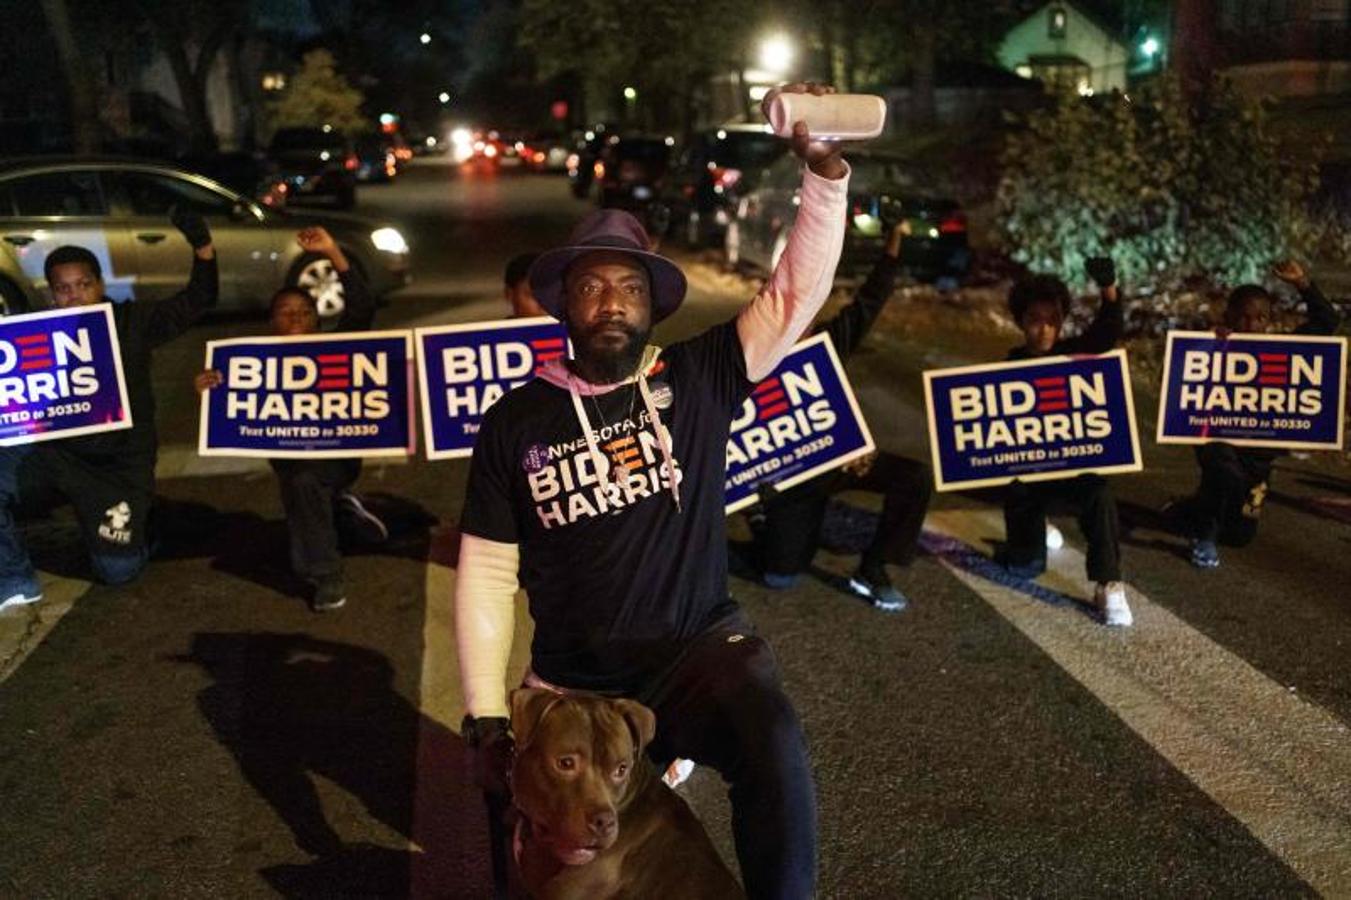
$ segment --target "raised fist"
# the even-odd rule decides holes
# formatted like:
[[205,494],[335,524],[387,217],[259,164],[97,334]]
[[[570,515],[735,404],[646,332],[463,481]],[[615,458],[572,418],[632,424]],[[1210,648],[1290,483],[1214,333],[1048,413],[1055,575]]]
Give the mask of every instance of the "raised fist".
[[194,250],[201,249],[212,244],[212,236],[205,220],[200,214],[189,208],[181,205],[175,204],[169,211],[170,223],[182,233]]
[[1110,257],[1102,256],[1088,258],[1085,264],[1085,269],[1090,278],[1095,282],[1101,290],[1115,285],[1117,276],[1114,262]]

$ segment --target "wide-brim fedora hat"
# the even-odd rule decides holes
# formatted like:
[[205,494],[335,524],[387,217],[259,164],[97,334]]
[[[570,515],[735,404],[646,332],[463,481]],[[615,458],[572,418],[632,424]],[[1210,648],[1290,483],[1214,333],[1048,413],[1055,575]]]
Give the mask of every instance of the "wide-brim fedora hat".
[[632,257],[643,266],[649,275],[653,323],[658,322],[673,313],[683,301],[687,290],[687,280],[680,268],[669,259],[649,250],[648,237],[641,223],[631,213],[614,209],[602,209],[591,213],[576,226],[566,245],[542,253],[531,266],[529,277],[531,289],[540,306],[556,318],[564,321],[566,312],[566,292],[564,282],[568,268],[579,258],[595,251],[618,251]]

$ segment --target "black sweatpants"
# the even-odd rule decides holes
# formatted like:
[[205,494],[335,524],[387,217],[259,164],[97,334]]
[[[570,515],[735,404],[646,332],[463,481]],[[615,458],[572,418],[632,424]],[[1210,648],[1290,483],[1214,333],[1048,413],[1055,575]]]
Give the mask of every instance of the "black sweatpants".
[[290,558],[293,571],[300,577],[313,580],[341,574],[342,566],[337,525],[336,507],[339,496],[354,484],[361,472],[361,461],[357,459],[275,459],[269,461],[278,478],[281,498],[285,512],[290,542]]
[[1115,501],[1107,480],[1100,475],[1086,474],[1071,479],[1031,482],[1014,481],[1006,490],[1004,504],[1006,532],[1006,558],[1010,564],[1020,566],[1038,564],[1044,568],[1046,560],[1046,514],[1050,506],[1067,506],[1075,511],[1080,529],[1087,542],[1086,568],[1089,580],[1100,583],[1120,580],[1119,519]]
[[816,551],[827,504],[832,495],[850,490],[861,490],[883,494],[883,507],[877,530],[862,556],[861,565],[887,562],[907,566],[917,554],[918,541],[931,495],[931,480],[928,468],[919,461],[881,451],[867,473],[860,476],[842,469],[831,471],[773,496],[765,502],[765,527],[758,537],[760,558],[766,572],[787,575],[800,573],[808,567]]
[[739,611],[693,639],[673,666],[635,698],[654,709],[658,730],[648,753],[662,768],[678,757],[715,768],[729,785],[734,841],[748,897],[801,900],[815,895],[817,832],[815,790],[805,737],[791,701],[782,688],[776,660],[770,648]]
[[151,551],[146,527],[153,499],[155,454],[107,455],[90,452],[74,452],[59,441],[0,448],[0,578],[31,577],[32,567],[10,512],[22,493],[24,501],[66,500],[72,503],[95,577],[105,584],[122,584],[132,580],[143,570]]
[[1201,471],[1200,486],[1188,505],[1192,519],[1193,537],[1239,547],[1247,545],[1255,536],[1260,514],[1269,485],[1274,461],[1279,454],[1269,450],[1238,448],[1222,441],[1198,446],[1195,452]]

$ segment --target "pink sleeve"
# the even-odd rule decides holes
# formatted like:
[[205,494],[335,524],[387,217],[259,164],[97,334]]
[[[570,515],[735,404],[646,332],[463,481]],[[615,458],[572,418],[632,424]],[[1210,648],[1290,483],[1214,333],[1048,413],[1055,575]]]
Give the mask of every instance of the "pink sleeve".
[[811,323],[829,296],[842,249],[846,220],[849,172],[839,179],[824,179],[805,168],[800,207],[786,247],[772,275],[758,294],[739,314],[737,328],[745,359],[747,378],[752,382],[761,380],[773,371]]

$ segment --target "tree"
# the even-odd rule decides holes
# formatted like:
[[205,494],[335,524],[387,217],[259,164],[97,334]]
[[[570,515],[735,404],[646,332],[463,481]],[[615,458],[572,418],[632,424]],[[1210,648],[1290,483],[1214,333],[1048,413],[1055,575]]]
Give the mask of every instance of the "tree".
[[689,125],[694,92],[713,74],[740,68],[757,16],[753,14],[759,3],[746,3],[733,15],[728,15],[726,4],[717,0],[652,0],[642,3],[615,3],[610,0],[578,0],[564,5],[548,0],[525,0],[522,9],[521,46],[532,51],[544,78],[573,73],[581,79],[589,96],[607,97],[615,102],[627,85],[636,88],[638,117],[648,128]]
[[134,6],[153,36],[155,44],[164,55],[173,74],[190,130],[189,140],[193,151],[199,153],[215,152],[218,144],[207,101],[207,79],[221,50],[243,25],[249,8],[246,0],[135,0]]
[[69,12],[65,0],[42,0],[42,7],[48,21],[68,89],[75,151],[86,154],[95,152],[98,147],[100,127],[93,80],[72,30]]
[[1273,259],[1305,253],[1321,234],[1308,205],[1316,182],[1315,162],[1307,153],[1297,157],[1279,144],[1261,104],[1243,97],[1224,81],[1212,81],[1198,94],[1190,97],[1179,78],[1170,75],[1127,97],[1115,95],[1084,99],[1067,92],[1056,96],[1047,108],[1029,115],[1008,138],[1002,161],[1004,171],[998,193],[1000,227],[1012,257],[1026,265],[1082,282],[1083,262],[1090,256],[1109,254],[1116,259],[1124,283],[1155,291],[1167,290],[1196,277],[1224,284],[1259,279]]
[[368,121],[361,111],[364,96],[337,71],[333,55],[328,50],[318,49],[305,54],[299,69],[292,77],[279,100],[270,109],[272,127],[321,127],[327,125],[340,132],[356,132],[368,127]]
[[843,57],[847,64],[846,84],[855,90],[866,85],[910,81],[913,117],[916,124],[931,123],[935,116],[935,91],[939,61],[987,61],[1001,38],[1022,13],[1018,0],[993,0],[981,3],[952,2],[948,0],[872,0],[866,3],[840,3],[838,13]]

